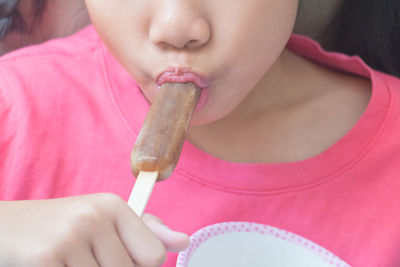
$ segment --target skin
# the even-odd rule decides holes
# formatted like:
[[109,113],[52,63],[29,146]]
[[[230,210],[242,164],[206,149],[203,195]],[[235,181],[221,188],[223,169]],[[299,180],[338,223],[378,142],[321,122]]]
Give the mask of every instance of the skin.
[[[334,143],[351,129],[363,112],[370,96],[370,82],[363,79],[324,68],[286,50],[285,45],[293,29],[297,8],[296,0],[128,0],[86,0],[94,23],[108,47],[137,80],[144,94],[152,101],[157,91],[155,77],[169,66],[190,68],[206,77],[210,83],[210,94],[207,104],[195,112],[192,125],[188,132],[188,139],[203,150],[220,158],[240,162],[281,162],[305,159],[321,152]],[[109,194],[99,194],[59,199],[9,202],[0,202],[0,237],[0,266],[66,266],[70,267],[87,266],[161,266],[167,250],[179,251],[187,247],[187,236],[170,230],[155,217],[148,215],[141,221],[119,197]]]
[[[58,199],[15,201],[0,201],[0,266],[19,267],[56,267],[60,266],[77,267],[105,267],[160,266],[165,259],[166,251],[180,251],[188,247],[188,235],[173,231],[163,224],[161,220],[154,216],[146,214],[141,219],[135,215],[125,201],[112,194],[95,194],[83,196]],[[50,39],[69,35],[89,24],[89,18],[83,0],[49,0],[41,17],[35,20],[32,11],[31,0],[21,0],[18,9],[28,24],[35,25],[27,32],[22,34],[16,32],[12,33],[0,43],[0,53],[2,54],[24,46],[40,43]]]
[[0,213],[2,217],[0,224],[0,266],[17,267],[54,267],[58,266],[79,267],[107,267],[160,266],[165,259],[166,251],[180,251],[188,245],[188,236],[171,230],[167,227],[156,217],[146,214],[142,219],[138,218],[122,199],[112,194],[95,194],[74,197],[46,200],[0,202]]
[[[53,0],[46,3],[46,8],[41,19],[35,21],[35,27],[30,31],[22,34],[14,32],[9,35],[6,39],[0,42],[0,55],[25,46],[41,43],[53,38],[57,38],[67,36],[76,32],[89,24],[90,20],[83,0],[73,0],[67,1],[57,0]],[[319,41],[326,26],[332,18],[338,6],[342,0],[326,0],[322,1],[314,0],[301,0],[301,2],[294,30],[296,33],[306,35]],[[21,0],[18,8],[24,18],[28,22],[33,21],[32,12],[32,0]]]
[[363,79],[333,71],[312,63],[285,49],[285,45],[292,31],[296,17],[298,2],[294,0],[215,1],[211,0],[142,0],[87,0],[87,6],[92,20],[103,40],[122,65],[128,70],[139,84],[145,96],[152,102],[157,92],[155,79],[159,73],[171,66],[187,68],[206,77],[210,83],[210,91],[207,104],[193,114],[192,125],[188,130],[187,139],[206,152],[223,159],[238,162],[284,162],[301,160],[317,155],[329,147],[349,131],[361,116],[368,102],[370,94],[370,83]]
[[[94,194],[83,196],[43,200],[9,201],[0,201],[0,266],[17,267],[62,267],[107,267],[160,266],[165,259],[166,251],[178,252],[185,249],[188,245],[188,235],[173,231],[163,224],[161,220],[154,216],[146,214],[140,219],[123,200],[114,194]],[[89,24],[89,18],[83,0],[49,0],[42,16],[38,19],[33,19],[31,0],[21,0],[18,8],[27,23],[34,25],[29,31],[23,34],[13,33],[0,43],[0,52],[4,53],[25,46],[40,43],[49,39],[66,36]]]
[[[209,123],[225,116],[234,109],[253,88],[280,55],[291,33],[297,10],[297,0],[282,1],[278,0],[261,1],[257,0],[249,2],[241,1],[184,1],[180,0],[132,1],[117,0],[112,2],[104,0],[88,0],[87,4],[92,19],[104,41],[137,81],[148,99],[152,100],[157,92],[156,75],[170,67],[188,68],[210,81],[210,96],[205,107],[194,114],[192,121],[195,124]],[[275,36],[267,41],[254,41],[258,36]],[[256,25],[267,25],[264,27],[253,27]],[[113,29],[119,28],[118,32]]]
[[0,42],[0,55],[25,46],[41,43],[53,38],[57,38],[67,36],[74,33],[78,30],[90,24],[90,20],[83,0],[49,0],[46,2],[45,9],[40,18],[35,18],[33,13],[32,0],[21,0],[17,8],[28,25],[31,25],[30,29],[26,32],[22,33],[16,32],[11,32],[4,40]]

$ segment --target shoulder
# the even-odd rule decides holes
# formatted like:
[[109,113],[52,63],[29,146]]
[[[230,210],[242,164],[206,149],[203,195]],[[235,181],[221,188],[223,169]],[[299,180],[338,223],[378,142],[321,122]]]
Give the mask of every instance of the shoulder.
[[101,42],[93,26],[91,25],[70,36],[62,38],[58,38],[50,40],[41,44],[27,46],[4,55],[0,57],[0,64],[3,65],[14,63],[22,62],[26,60],[32,60],[45,57],[66,56],[78,56],[93,50],[100,49],[102,43]]
[[378,76],[382,81],[384,81],[387,86],[391,88],[396,90],[400,90],[400,78],[398,77],[377,71],[374,71],[374,74]]
[[[388,96],[386,101],[380,101],[380,106],[378,107],[382,112],[384,111],[386,115],[383,119],[382,126],[382,133],[384,137],[380,139],[387,144],[390,144],[391,153],[391,157],[395,157],[393,156],[400,153],[400,143],[398,137],[400,133],[400,78],[384,73],[377,71],[372,71],[375,78],[379,83],[381,87],[376,90],[380,92],[381,97],[384,93]],[[396,158],[400,160],[400,156]]]
[[84,102],[93,97],[90,93],[94,93],[104,91],[105,81],[102,62],[105,49],[93,27],[90,26],[67,38],[55,39],[42,44],[23,48],[0,57],[0,117],[4,126],[5,120],[21,125],[23,121],[54,115],[55,110],[71,110],[77,102]]
[[384,73],[377,71],[373,71],[373,73],[381,82],[382,86],[384,86],[388,91],[391,97],[391,102],[394,107],[400,106],[400,78],[395,76]]
[[0,66],[1,72],[0,87],[22,87],[26,89],[32,88],[41,84],[46,83],[63,76],[62,82],[67,82],[69,78],[81,77],[88,72],[88,65],[99,65],[99,56],[105,48],[94,29],[93,26],[89,26],[84,29],[72,35],[65,38],[53,39],[42,44],[29,46],[9,53],[0,58]]
[[76,84],[87,81],[91,73],[95,72],[95,68],[101,66],[102,53],[104,52],[104,46],[97,35],[93,27],[89,26],[73,35],[65,38],[51,40],[42,44],[26,47],[12,52],[0,57],[0,91],[4,92],[0,94],[9,98],[19,93],[35,92],[37,94],[54,91],[50,90],[53,85],[59,88],[68,87],[72,84]]
[[0,66],[2,73],[8,77],[8,81],[12,83],[12,76],[18,77],[17,81],[29,80],[30,85],[35,80],[46,81],[41,74],[45,73],[48,77],[59,72],[64,72],[68,73],[71,70],[76,69],[76,66],[82,66],[82,60],[90,64],[94,58],[104,47],[92,26],[89,26],[84,29],[70,36],[63,38],[54,39],[41,44],[28,46],[6,54],[0,58]]

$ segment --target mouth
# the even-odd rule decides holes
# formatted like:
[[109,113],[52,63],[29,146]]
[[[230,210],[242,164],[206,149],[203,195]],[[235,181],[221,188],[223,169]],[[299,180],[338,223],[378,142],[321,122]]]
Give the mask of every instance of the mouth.
[[206,105],[209,95],[209,81],[205,78],[198,74],[192,71],[184,69],[176,68],[170,68],[160,74],[159,74],[155,80],[157,85],[160,86],[165,83],[186,83],[190,82],[196,85],[201,90],[200,97],[195,110],[197,111]]
[[201,89],[208,87],[209,83],[209,81],[205,78],[198,74],[192,71],[183,69],[175,68],[171,68],[166,71],[162,72],[156,79],[156,83],[160,86],[165,83],[184,83],[191,82]]

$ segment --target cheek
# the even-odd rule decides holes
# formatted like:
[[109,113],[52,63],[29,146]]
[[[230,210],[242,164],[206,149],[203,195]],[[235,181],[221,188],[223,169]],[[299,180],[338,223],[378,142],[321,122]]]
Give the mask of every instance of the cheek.
[[[143,46],[145,26],[146,22],[146,6],[140,6],[140,4],[135,1],[115,0],[86,0],[89,13],[92,21],[99,35],[108,48],[113,54],[130,73],[135,72],[136,68],[135,63],[140,59],[138,51]],[[141,12],[137,12],[137,10],[141,10]]]
[[[222,17],[214,16],[216,21],[214,23],[217,32],[215,43],[219,50],[219,54],[226,60],[225,66],[228,67],[233,65],[238,67],[236,75],[242,73],[243,69],[248,69],[252,72],[257,71],[266,71],[265,68],[272,64],[281,53],[292,31],[297,11],[297,0],[259,0],[252,0],[244,9],[242,4],[237,7],[241,7],[241,11],[233,9],[231,12]],[[232,13],[238,13],[235,20],[232,20]],[[252,1],[256,4],[251,5]]]
[[[235,22],[228,30],[224,29],[220,29],[220,39],[216,41],[223,64],[222,63],[219,75],[224,76],[224,70],[229,70],[229,83],[246,91],[250,87],[254,87],[261,78],[270,68],[276,61],[284,49],[293,29],[297,11],[297,1],[293,0],[281,1],[283,0],[269,1],[262,0],[267,4],[259,4],[254,7],[244,10]],[[230,18],[221,18],[227,22]]]
[[[156,88],[154,83],[151,83],[151,78],[146,75],[142,68],[147,65],[148,55],[146,51],[146,38],[145,33],[146,27],[146,13],[147,5],[139,6],[144,1],[108,0],[86,0],[89,13],[92,21],[99,35],[107,47],[124,68],[129,72],[142,89],[145,96],[150,100],[154,98]],[[137,12],[138,9],[142,12]]]
[[[194,114],[193,120],[202,123],[211,121],[226,115],[240,103],[247,94],[270,67],[282,51],[290,35],[295,17],[297,0],[219,0],[212,3],[211,9],[204,9],[207,19],[211,26],[213,35],[206,48],[199,51],[199,55],[192,61],[202,70],[215,80],[208,105]],[[155,90],[154,85],[146,74],[154,70],[162,60],[153,60],[162,58],[164,54],[156,53],[149,43],[148,32],[151,16],[151,6],[148,1],[124,0],[86,0],[88,8],[92,21],[104,42],[114,55],[142,87],[147,98],[152,100]],[[210,0],[203,0],[205,4]]]
[[279,57],[283,50],[292,32],[297,10],[297,1],[286,1],[278,0],[282,2],[275,2],[273,7],[262,4],[262,7],[249,8],[241,13],[233,23],[228,13],[226,17],[216,17],[217,21],[214,22],[216,35],[214,39],[216,52],[217,56],[213,57],[215,64],[220,67],[212,74],[216,77],[210,99],[205,109],[201,110],[194,115],[193,120],[194,124],[203,124],[223,117],[227,115],[240,104],[250,91],[252,91],[259,81],[264,76]]

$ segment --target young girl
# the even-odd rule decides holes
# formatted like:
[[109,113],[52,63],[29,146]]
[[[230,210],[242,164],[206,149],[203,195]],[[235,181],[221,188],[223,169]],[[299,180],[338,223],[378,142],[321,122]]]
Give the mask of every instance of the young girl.
[[[129,168],[130,152],[149,106],[162,82],[190,81],[202,85],[202,103],[196,110],[178,166],[170,178],[156,185],[146,211],[159,217],[169,226],[189,235],[211,224],[238,221],[262,224],[285,230],[302,240],[306,239],[324,248],[351,266],[398,266],[400,262],[397,250],[400,220],[400,183],[398,167],[400,163],[399,119],[400,81],[393,76],[371,69],[359,57],[325,52],[312,40],[291,34],[298,6],[298,0],[248,0],[244,1],[182,0],[86,0],[92,19],[101,37],[114,56],[109,53],[91,26],[73,36],[9,54],[1,59],[0,100],[0,195],[4,201],[0,203],[0,266],[160,266],[167,251],[179,251],[187,246],[187,237],[163,226],[156,217],[147,216],[145,225],[125,204],[134,182]],[[349,54],[357,52],[357,42],[362,42],[365,60],[381,70],[395,74],[398,53],[391,45],[399,41],[394,30],[398,16],[386,16],[400,11],[396,1],[346,1],[338,16],[337,26],[329,39],[331,44],[348,43]],[[386,27],[369,28],[363,13],[380,20],[373,22]],[[163,266],[176,266],[176,254],[169,254]],[[349,30],[355,40],[340,37]],[[354,17],[353,25],[340,25]],[[371,34],[373,40],[363,37],[361,32]],[[362,15],[351,15],[350,10]]]

